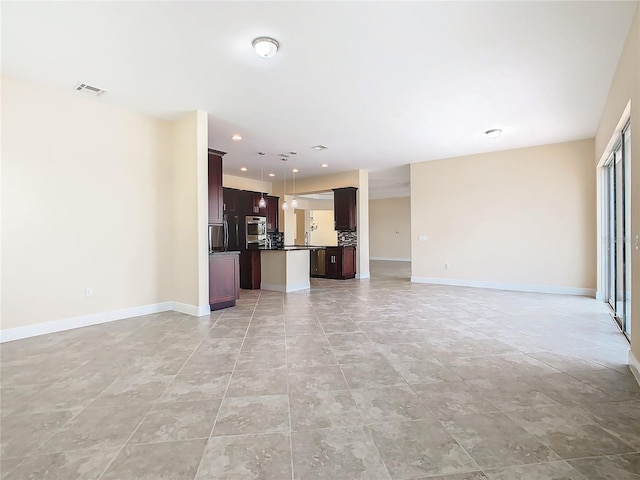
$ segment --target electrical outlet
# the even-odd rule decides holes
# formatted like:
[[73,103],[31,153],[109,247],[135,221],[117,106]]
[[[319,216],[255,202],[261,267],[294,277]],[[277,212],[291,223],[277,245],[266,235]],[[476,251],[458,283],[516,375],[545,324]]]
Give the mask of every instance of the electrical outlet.
[[447,263],[445,265],[445,269],[451,269],[451,264]]
[[93,291],[92,287],[86,287],[85,290],[85,297],[92,297],[93,295]]
[[419,241],[424,242],[428,241],[428,236],[424,235],[420,235],[419,237]]

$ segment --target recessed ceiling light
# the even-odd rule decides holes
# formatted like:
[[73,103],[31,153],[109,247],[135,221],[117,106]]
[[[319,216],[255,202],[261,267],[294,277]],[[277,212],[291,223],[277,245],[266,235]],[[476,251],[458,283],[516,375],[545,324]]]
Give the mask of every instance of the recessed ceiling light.
[[502,131],[501,129],[491,129],[484,132],[488,137],[493,138],[497,137],[501,135]]
[[328,166],[328,164],[324,163],[320,166],[323,168],[327,168]]
[[258,152],[259,155],[263,156],[267,153],[264,152]]
[[269,177],[275,177],[275,173],[269,173]]
[[242,140],[242,136],[238,134],[234,134],[231,138],[233,139],[231,140],[238,141]]
[[294,173],[298,173],[299,171],[299,169],[295,168],[292,170]]
[[317,145],[312,147],[311,148],[317,151],[320,151],[328,149],[329,148],[323,145]]
[[275,55],[279,47],[278,41],[270,37],[259,37],[253,40],[252,45],[259,56],[263,58],[269,58]]
[[297,155],[297,152],[295,151],[290,151],[289,154],[292,155]]
[[248,169],[245,167],[241,167],[240,170],[244,172],[246,172]]

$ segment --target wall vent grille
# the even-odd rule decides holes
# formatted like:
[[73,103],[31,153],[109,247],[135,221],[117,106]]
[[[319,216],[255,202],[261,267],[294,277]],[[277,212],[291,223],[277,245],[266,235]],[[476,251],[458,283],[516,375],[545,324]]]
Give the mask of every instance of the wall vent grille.
[[95,96],[100,96],[107,92],[106,91],[106,90],[101,89],[84,83],[81,83],[77,85],[76,90],[78,91],[82,91],[88,94],[91,94]]

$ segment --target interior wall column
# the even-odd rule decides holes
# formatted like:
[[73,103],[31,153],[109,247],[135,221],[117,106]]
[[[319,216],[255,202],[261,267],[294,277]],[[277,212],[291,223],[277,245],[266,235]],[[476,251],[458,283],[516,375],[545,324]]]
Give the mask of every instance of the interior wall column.
[[356,278],[362,279],[370,277],[369,262],[369,176],[367,170],[358,170],[358,182],[357,199],[356,203],[357,207],[357,226],[356,230],[357,234],[356,263]]

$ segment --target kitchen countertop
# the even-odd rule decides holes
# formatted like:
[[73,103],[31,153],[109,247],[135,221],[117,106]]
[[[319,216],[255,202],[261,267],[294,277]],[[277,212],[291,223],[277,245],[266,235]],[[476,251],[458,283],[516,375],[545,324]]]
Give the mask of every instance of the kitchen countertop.
[[215,251],[213,252],[209,252],[209,255],[212,256],[216,256],[233,255],[237,255],[241,252],[237,251]]
[[284,247],[274,248],[263,248],[259,250],[262,250],[267,251],[272,250],[277,251],[300,250],[304,250],[325,249],[329,247],[325,246],[321,246],[307,245],[309,246],[301,245],[285,245]]

